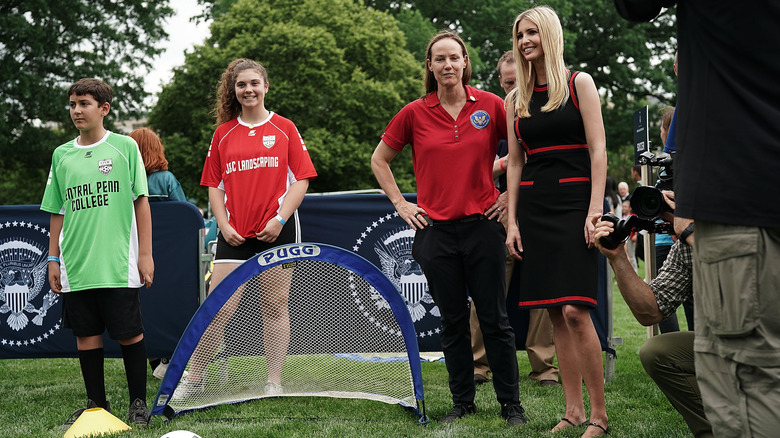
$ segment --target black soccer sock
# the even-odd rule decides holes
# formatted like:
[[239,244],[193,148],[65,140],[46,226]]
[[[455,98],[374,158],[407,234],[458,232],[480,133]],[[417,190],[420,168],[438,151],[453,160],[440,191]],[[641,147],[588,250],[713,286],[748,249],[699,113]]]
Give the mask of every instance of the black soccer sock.
[[106,408],[106,395],[104,379],[104,349],[101,348],[86,350],[78,350],[78,356],[88,398],[95,402],[100,407]]
[[142,340],[134,344],[126,346],[122,345],[121,347],[127,380],[130,399],[131,404],[137,397],[146,403],[146,381],[147,377],[146,364],[147,362],[145,340]]

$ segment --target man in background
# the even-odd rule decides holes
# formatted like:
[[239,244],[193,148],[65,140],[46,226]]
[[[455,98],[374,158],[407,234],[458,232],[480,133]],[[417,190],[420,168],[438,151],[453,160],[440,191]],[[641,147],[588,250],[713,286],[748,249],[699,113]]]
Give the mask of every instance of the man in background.
[[[528,377],[538,381],[541,386],[558,386],[558,368],[554,365],[555,349],[552,323],[546,309],[531,309],[529,315],[528,335],[526,341],[526,350],[532,370]],[[490,381],[490,367],[486,357],[482,335],[475,309],[472,303],[470,319],[472,347],[474,362],[474,381],[479,384]],[[494,163],[493,174],[501,194],[498,199],[499,209],[490,218],[500,215],[506,229],[508,214],[500,214],[507,208],[506,178],[505,174],[508,149],[506,141],[502,140],[498,144],[497,158]],[[515,86],[516,74],[516,67],[512,52],[507,50],[499,60],[497,67],[501,86],[507,95]],[[506,296],[511,281],[515,260],[511,255],[507,254],[506,261],[506,275],[507,283]]]

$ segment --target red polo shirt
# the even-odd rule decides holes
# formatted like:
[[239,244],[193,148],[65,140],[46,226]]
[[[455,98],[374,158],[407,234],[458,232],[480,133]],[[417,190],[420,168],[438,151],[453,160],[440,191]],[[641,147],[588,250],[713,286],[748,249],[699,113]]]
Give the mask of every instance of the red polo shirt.
[[418,205],[427,211],[433,220],[453,220],[484,212],[494,203],[499,193],[492,178],[492,169],[499,140],[506,139],[506,115],[503,100],[494,94],[466,86],[467,100],[456,121],[443,109],[435,91],[408,104],[391,120],[382,136],[384,142],[400,152],[408,143],[412,148],[413,164],[417,185]]

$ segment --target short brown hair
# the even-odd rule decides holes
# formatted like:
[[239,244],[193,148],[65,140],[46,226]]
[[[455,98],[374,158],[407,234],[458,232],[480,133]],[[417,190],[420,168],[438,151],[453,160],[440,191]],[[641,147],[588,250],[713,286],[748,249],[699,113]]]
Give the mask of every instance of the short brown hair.
[[159,170],[168,170],[168,163],[164,153],[164,147],[159,137],[150,128],[138,128],[128,135],[135,140],[138,145],[144,164],[147,175]]
[[69,88],[67,96],[69,99],[71,95],[83,96],[89,94],[98,102],[98,105],[102,105],[105,103],[111,104],[113,96],[112,88],[102,80],[94,78],[81,78]]
[[510,50],[503,53],[503,54],[498,61],[497,65],[496,67],[500,75],[500,72],[501,68],[504,63],[508,63],[515,64],[514,56],[512,50]]

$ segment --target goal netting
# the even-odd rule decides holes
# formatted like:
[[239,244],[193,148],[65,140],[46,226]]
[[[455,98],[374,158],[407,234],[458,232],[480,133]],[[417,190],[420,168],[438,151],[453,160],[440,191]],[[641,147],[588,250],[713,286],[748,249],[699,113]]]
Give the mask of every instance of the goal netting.
[[171,417],[186,412],[226,403],[234,403],[267,397],[312,396],[366,399],[401,405],[411,409],[424,419],[424,400],[419,351],[412,319],[403,298],[389,279],[375,266],[355,253],[328,245],[304,243],[280,246],[260,254],[242,264],[219,284],[197,310],[179,341],[157,395],[152,413]]

